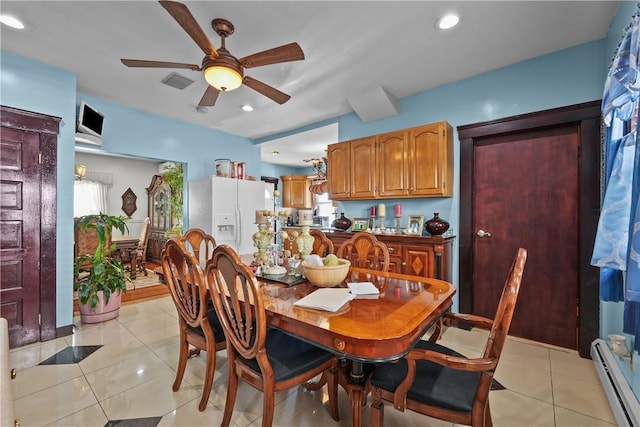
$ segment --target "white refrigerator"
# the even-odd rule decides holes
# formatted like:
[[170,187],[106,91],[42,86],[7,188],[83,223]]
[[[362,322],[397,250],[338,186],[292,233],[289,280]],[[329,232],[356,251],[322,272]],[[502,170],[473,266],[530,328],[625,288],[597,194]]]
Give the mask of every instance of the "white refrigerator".
[[240,254],[250,254],[256,251],[251,237],[257,230],[255,211],[267,209],[273,210],[273,185],[262,181],[241,180],[214,176],[190,181],[188,198],[189,228],[199,227],[214,237],[217,244],[225,244],[231,246]]

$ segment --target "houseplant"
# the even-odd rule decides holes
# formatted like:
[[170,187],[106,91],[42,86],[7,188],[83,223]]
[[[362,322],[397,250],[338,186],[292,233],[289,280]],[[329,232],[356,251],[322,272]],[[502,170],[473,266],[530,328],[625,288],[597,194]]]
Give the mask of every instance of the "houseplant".
[[182,235],[183,195],[184,177],[183,179],[184,168],[182,163],[172,163],[162,173],[165,184],[169,187],[170,193],[169,199],[172,218],[172,227],[166,231],[166,235]]
[[[102,321],[117,317],[119,313],[120,299],[121,292],[126,292],[126,285],[131,279],[126,276],[124,267],[120,261],[111,255],[115,248],[115,244],[110,244],[112,230],[116,229],[124,234],[128,229],[126,222],[127,218],[123,216],[114,216],[102,213],[98,214],[86,215],[77,219],[75,225],[76,231],[86,232],[95,247],[92,253],[78,253],[74,262],[74,271],[75,275],[74,290],[78,292],[78,298],[80,305],[82,322]],[[98,315],[94,320],[82,316],[83,312]],[[107,311],[104,316],[100,313],[101,309]]]

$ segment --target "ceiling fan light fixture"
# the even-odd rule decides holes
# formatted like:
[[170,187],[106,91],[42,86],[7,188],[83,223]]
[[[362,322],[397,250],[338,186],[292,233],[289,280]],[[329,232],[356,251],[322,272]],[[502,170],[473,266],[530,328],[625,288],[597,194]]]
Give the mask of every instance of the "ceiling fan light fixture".
[[224,66],[212,66],[205,69],[204,73],[206,81],[212,86],[219,90],[224,92],[234,90],[241,86],[242,82],[242,75],[235,70]]

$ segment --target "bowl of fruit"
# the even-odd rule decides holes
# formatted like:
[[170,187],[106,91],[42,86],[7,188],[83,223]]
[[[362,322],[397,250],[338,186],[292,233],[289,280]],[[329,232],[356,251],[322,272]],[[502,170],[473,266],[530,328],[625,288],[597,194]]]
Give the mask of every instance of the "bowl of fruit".
[[350,265],[350,260],[339,258],[333,254],[329,254],[324,259],[310,254],[301,264],[306,278],[314,285],[318,287],[332,287],[341,284],[347,276]]

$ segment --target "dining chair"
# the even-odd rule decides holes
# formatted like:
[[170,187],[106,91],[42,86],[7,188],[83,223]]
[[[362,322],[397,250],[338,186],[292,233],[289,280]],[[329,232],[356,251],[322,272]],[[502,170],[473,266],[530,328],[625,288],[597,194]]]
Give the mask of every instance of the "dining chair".
[[[143,273],[146,277],[148,274],[146,267],[146,260],[147,246],[149,237],[150,227],[150,218],[146,217],[142,222],[141,227],[137,249],[137,256],[136,271]],[[132,260],[130,256],[122,260],[123,265],[128,265],[127,269],[131,270]]]
[[190,228],[180,238],[188,250],[192,252],[198,260],[201,267],[204,269],[206,265],[207,260],[212,257],[214,248],[217,246],[216,242],[213,236],[207,233],[203,230],[199,228]]
[[390,252],[388,246],[377,239],[372,233],[364,232],[357,232],[349,239],[344,242],[339,248],[337,252],[337,257],[348,259],[354,267],[364,268],[388,272],[390,263]]
[[178,366],[173,386],[173,391],[179,391],[186,367],[187,359],[203,350],[207,353],[205,378],[202,396],[198,407],[201,412],[205,410],[213,383],[216,363],[216,352],[226,348],[226,343],[224,333],[214,309],[208,305],[209,298],[203,271],[196,258],[179,239],[170,239],[166,242],[162,255],[162,267],[165,281],[169,289],[179,315],[180,339],[180,350]]
[[315,229],[309,230],[309,233],[314,239],[314,241],[311,253],[319,255],[320,257],[324,257],[330,254],[334,253],[334,246],[333,242],[329,239],[323,231]]
[[441,328],[437,328],[428,341],[421,340],[404,358],[395,363],[387,363],[377,366],[368,380],[372,393],[372,427],[383,427],[384,401],[392,402],[395,409],[402,411],[408,409],[429,416],[457,424],[491,427],[492,423],[489,401],[489,391],[509,329],[517,300],[527,256],[527,250],[519,248],[504,285],[494,319],[487,318],[471,314],[445,313],[445,317],[468,325],[490,330],[482,356],[478,358],[469,358],[447,347],[440,345],[435,342],[440,336]]
[[253,273],[246,264],[242,263],[237,253],[228,245],[219,245],[214,251],[213,258],[208,261],[205,272],[207,285],[229,344],[227,349],[229,372],[227,396],[221,426],[229,426],[235,403],[239,380],[245,381],[253,387],[263,392],[262,427],[272,426],[274,414],[275,393],[304,383],[324,372],[327,373],[329,407],[332,418],[338,422],[336,356],[331,353],[293,337],[276,328],[268,327],[266,313],[260,287]]

